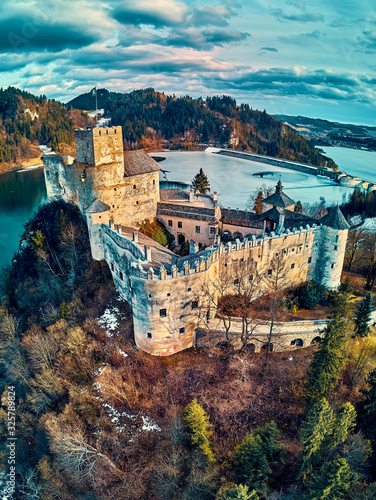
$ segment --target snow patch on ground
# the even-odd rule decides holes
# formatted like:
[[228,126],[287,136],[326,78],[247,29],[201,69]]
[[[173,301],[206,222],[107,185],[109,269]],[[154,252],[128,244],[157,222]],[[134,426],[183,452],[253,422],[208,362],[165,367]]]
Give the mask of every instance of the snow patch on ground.
[[120,311],[118,307],[114,306],[106,309],[102,315],[98,319],[98,323],[101,327],[106,328],[106,336],[111,337],[115,334],[119,326],[119,319]]
[[134,415],[129,413],[125,411],[119,411],[113,406],[109,403],[102,401],[101,403],[111,421],[115,426],[116,431],[120,433],[125,430],[132,430],[136,432],[140,432],[144,431],[149,432],[160,432],[162,429],[147,416],[143,415]]

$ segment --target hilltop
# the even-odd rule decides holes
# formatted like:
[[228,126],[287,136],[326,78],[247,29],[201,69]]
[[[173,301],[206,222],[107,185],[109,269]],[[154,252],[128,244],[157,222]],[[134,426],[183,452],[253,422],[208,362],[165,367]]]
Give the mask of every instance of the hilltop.
[[321,119],[311,118],[300,116],[276,115],[278,119],[305,137],[310,139],[314,144],[328,146],[337,146],[367,149],[371,151],[376,151],[376,127],[364,125],[345,124]]
[[16,166],[35,158],[38,159],[41,153],[39,145],[45,145],[52,147],[55,151],[74,155],[74,129],[89,124],[90,119],[78,110],[71,108],[69,109],[61,103],[52,99],[48,99],[45,95],[37,96],[13,87],[9,87],[6,89],[0,88],[0,172],[10,170]]
[[[117,93],[102,89],[97,90],[98,109],[103,108],[105,117],[111,117],[112,125],[122,125],[125,147],[129,149],[144,148],[151,150],[170,149],[201,149],[210,144],[217,146],[249,151],[320,166],[325,164],[329,159],[322,155],[305,139],[301,135],[282,123],[276,118],[263,111],[254,110],[247,104],[237,104],[234,98],[227,96],[218,96],[194,99],[188,96],[180,97],[166,95],[151,88],[125,93]],[[68,102],[66,106],[84,110],[92,110],[95,106],[95,99],[90,92],[81,95]],[[330,159],[329,166],[335,166]]]

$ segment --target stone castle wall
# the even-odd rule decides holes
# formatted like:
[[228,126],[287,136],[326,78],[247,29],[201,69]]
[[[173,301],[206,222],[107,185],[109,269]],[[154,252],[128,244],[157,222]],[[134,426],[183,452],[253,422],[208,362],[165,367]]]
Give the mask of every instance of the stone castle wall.
[[[236,293],[240,270],[254,276],[267,276],[273,256],[278,252],[283,255],[281,270],[285,277],[283,287],[298,285],[313,278],[316,265],[316,257],[319,253],[319,244],[322,226],[309,227],[279,235],[272,234],[259,238],[253,237],[249,240],[212,247],[181,263],[170,271],[163,268],[153,272],[147,265],[145,249],[121,235],[103,223],[101,227],[104,241],[104,256],[112,273],[115,284],[121,296],[131,304],[133,310],[135,342],[143,350],[154,355],[165,355],[180,351],[194,345],[196,327],[215,315],[215,294],[215,285],[226,279],[226,294]],[[268,292],[267,279],[261,282],[259,293]]]

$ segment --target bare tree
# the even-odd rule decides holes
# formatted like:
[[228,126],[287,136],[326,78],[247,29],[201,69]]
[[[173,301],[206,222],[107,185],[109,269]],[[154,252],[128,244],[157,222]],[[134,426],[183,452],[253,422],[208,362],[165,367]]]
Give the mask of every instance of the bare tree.
[[349,231],[346,248],[345,259],[346,266],[348,271],[350,272],[353,265],[357,262],[360,257],[361,252],[361,244],[364,236],[358,227],[354,229]]
[[[206,309],[208,305],[216,310],[216,317],[219,321],[222,333],[215,335],[208,322],[206,322],[206,326],[210,333],[210,345],[224,338],[229,342],[237,335],[241,344],[241,349],[245,349],[250,340],[254,337],[255,330],[262,321],[258,321],[258,311],[252,313],[251,303],[262,294],[262,278],[257,272],[256,268],[253,263],[240,261],[235,264],[227,267],[225,272],[220,273],[217,277],[208,284],[203,285],[203,294],[205,298]],[[231,331],[235,321],[241,320],[241,330],[240,334],[234,332],[235,328]],[[207,310],[201,308],[199,313],[201,316],[205,315]]]
[[270,327],[267,339],[263,369],[265,369],[267,364],[273,338],[273,332],[277,309],[278,304],[282,290],[286,289],[289,283],[286,265],[283,253],[279,252],[274,255],[270,265],[270,268],[264,278],[265,283],[271,294],[270,319]]
[[93,478],[95,469],[97,463],[102,463],[109,467],[112,472],[121,477],[122,473],[111,460],[97,449],[90,445],[81,424],[76,421],[69,425],[61,422],[53,415],[45,424],[50,442],[51,451],[56,454],[58,462],[63,469],[72,472],[77,478],[80,481],[87,478]]

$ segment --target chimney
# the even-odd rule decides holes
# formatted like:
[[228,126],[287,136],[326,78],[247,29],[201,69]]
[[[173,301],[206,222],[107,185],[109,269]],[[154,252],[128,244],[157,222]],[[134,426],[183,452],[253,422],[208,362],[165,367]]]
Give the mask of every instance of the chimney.
[[217,193],[215,190],[213,193],[213,200],[216,201],[217,201]]
[[138,233],[133,232],[133,241],[134,243],[138,243]]
[[191,188],[189,194],[189,202],[194,202],[194,190],[195,189]]
[[149,262],[151,262],[152,258],[151,257],[151,247],[145,246],[145,259]]

